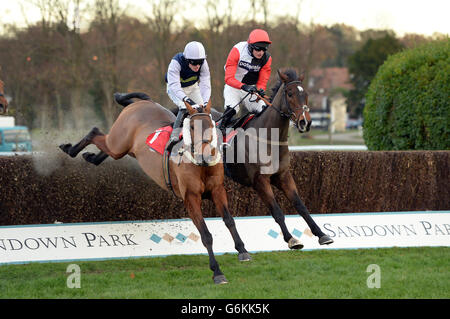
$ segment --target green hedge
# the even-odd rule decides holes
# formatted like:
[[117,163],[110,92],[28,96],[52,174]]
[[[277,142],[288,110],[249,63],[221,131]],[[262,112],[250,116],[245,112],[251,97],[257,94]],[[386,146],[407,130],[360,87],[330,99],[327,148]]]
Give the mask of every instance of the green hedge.
[[379,69],[368,90],[364,112],[364,128],[363,135],[369,150],[450,150],[449,126],[450,112],[450,39],[443,40],[434,42],[390,56]]

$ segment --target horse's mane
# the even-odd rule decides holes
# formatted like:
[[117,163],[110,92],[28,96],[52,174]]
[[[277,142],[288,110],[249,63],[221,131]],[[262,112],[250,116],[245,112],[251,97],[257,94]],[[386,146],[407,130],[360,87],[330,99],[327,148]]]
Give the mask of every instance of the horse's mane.
[[[280,71],[285,75],[288,76],[289,80],[290,81],[294,81],[298,79],[297,71],[295,69],[291,68],[287,68]],[[274,98],[276,95],[283,82],[278,78],[277,82],[271,90],[272,91],[271,96],[269,101],[272,103]]]

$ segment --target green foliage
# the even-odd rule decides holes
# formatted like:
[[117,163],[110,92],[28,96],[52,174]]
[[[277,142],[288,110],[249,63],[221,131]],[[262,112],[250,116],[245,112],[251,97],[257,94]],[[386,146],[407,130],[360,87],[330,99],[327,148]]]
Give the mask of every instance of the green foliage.
[[450,150],[449,124],[450,114],[450,101],[449,97],[450,87],[450,38],[441,41],[437,41],[391,56],[382,66],[371,83],[366,96],[366,105],[364,111],[364,129],[363,136],[369,150]]
[[348,63],[349,67],[349,71],[353,76],[351,81],[355,88],[349,92],[347,96],[347,101],[351,115],[354,117],[358,117],[361,115],[363,106],[363,99],[368,89],[370,82],[376,74],[379,68],[390,55],[398,52],[404,48],[398,39],[393,35],[386,33],[383,37],[374,39],[372,38],[368,39],[360,50],[356,51],[349,59]]

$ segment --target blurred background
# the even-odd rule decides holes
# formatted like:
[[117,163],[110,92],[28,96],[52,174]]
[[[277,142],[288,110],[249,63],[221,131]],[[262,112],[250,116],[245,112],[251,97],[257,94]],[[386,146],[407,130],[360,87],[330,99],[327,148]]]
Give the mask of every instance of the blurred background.
[[267,90],[276,82],[276,69],[292,66],[305,74],[305,87],[309,93],[309,99],[314,129],[308,135],[291,134],[290,144],[364,144],[361,131],[366,92],[379,67],[391,54],[441,39],[447,39],[450,28],[448,14],[448,1],[397,1],[259,0],[194,1],[178,0],[142,0],[138,1],[102,0],[1,0],[2,13],[0,19],[0,77],[5,83],[5,92],[10,104],[8,116],[14,116],[16,124],[29,127],[33,140],[48,140],[54,131],[60,136],[67,132],[83,132],[95,125],[107,132],[122,108],[113,102],[113,92],[144,91],[155,101],[168,108],[175,108],[166,93],[164,78],[170,60],[177,52],[182,52],[186,43],[195,40],[200,41],[205,45],[212,78],[212,102],[216,109],[223,110],[224,62],[233,45],[246,40],[250,31],[255,28],[267,29],[273,43],[269,49],[273,58],[272,73]]

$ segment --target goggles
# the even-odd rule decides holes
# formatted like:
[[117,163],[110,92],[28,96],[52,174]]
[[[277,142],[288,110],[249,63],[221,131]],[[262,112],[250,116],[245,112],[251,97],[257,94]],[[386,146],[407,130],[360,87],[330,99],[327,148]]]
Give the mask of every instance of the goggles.
[[267,51],[267,47],[258,46],[256,45],[252,45],[252,49],[256,51],[261,51],[265,52]]
[[189,64],[196,66],[197,65],[202,65],[204,63],[204,59],[189,59],[187,60]]

